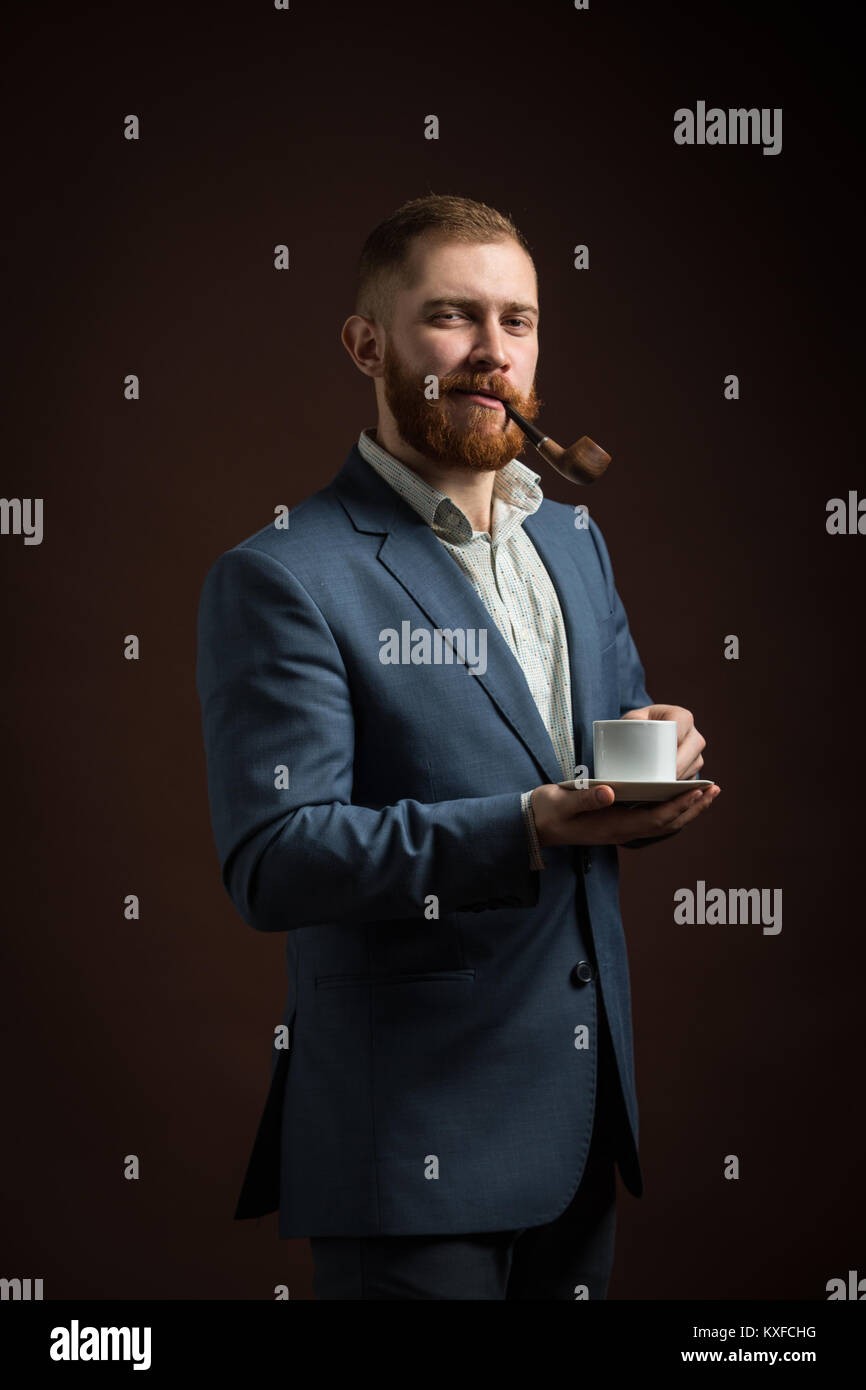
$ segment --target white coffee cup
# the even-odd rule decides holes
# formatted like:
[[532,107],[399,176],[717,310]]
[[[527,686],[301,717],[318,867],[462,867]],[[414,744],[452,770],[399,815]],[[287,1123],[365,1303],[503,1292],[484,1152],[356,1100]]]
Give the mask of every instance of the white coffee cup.
[[644,719],[593,720],[594,778],[608,781],[661,782],[676,782],[677,739],[678,729],[676,721]]

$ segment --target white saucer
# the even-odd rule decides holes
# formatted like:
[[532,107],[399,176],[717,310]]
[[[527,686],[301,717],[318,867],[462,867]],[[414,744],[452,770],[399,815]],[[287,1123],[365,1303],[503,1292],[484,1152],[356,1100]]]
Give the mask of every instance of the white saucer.
[[[655,781],[628,781],[596,779],[588,779],[582,782],[578,789],[592,789],[602,786],[609,786],[615,791],[615,801],[612,806],[618,801],[641,802],[660,802],[669,800],[688,791],[705,789],[715,785],[712,780],[692,779],[671,782]],[[575,790],[574,778],[557,784],[563,788]]]

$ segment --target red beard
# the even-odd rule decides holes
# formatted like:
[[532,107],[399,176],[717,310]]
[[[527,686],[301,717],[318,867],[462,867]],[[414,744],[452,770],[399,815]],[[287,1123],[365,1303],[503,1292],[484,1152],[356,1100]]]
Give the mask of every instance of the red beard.
[[386,344],[384,359],[385,397],[402,440],[425,457],[444,465],[463,465],[468,469],[487,471],[500,469],[523,450],[525,438],[519,427],[502,412],[469,402],[458,407],[464,420],[459,421],[451,402],[455,391],[489,390],[510,403],[528,420],[532,421],[543,404],[533,385],[529,394],[524,396],[495,374],[452,373],[439,379],[439,399],[428,400],[425,395],[424,376],[405,373],[402,365]]

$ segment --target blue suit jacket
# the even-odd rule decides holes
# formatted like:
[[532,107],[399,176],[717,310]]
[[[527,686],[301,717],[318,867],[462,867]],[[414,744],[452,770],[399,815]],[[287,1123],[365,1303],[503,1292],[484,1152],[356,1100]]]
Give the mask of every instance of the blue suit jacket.
[[[288,530],[267,527],[219,557],[206,576],[200,603],[197,681],[202,710],[212,823],[224,884],[243,920],[261,932],[286,932],[288,1049],[271,1048],[271,1084],[235,1215],[243,1219],[279,1209],[279,1237],[457,1233],[519,1228],[551,1222],[568,1206],[582,1175],[593,1124],[601,993],[608,1018],[627,1120],[617,1141],[621,1177],[632,1192],[641,1195],[627,956],[618,902],[618,858],[615,846],[547,849],[545,871],[531,871],[519,793],[562,776],[551,741],[518,663],[471,584],[422,519],[384,482],[353,447],[336,480],[291,511]],[[575,528],[573,508],[548,500],[524,524],[558,591],[568,638],[577,762],[592,768],[592,723],[652,703],[599,527]],[[474,675],[462,664],[382,665],[380,632],[409,620],[412,628],[487,629],[487,671]],[[594,963],[597,978],[584,985],[571,972],[580,959]]]

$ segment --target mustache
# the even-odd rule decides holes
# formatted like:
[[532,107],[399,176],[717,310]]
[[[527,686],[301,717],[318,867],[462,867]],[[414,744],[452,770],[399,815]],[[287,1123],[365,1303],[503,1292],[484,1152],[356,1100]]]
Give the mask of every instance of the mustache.
[[440,379],[440,394],[456,391],[473,393],[480,392],[494,395],[502,401],[517,405],[526,398],[501,377],[495,376],[477,376],[455,373]]

